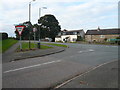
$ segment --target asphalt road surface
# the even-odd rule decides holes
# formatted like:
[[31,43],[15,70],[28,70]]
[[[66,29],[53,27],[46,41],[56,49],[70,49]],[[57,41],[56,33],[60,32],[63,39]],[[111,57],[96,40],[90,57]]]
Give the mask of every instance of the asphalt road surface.
[[26,59],[18,61],[6,63],[3,64],[3,88],[48,88],[52,87],[69,79],[79,74],[81,74],[97,66],[98,65],[109,62],[118,60],[118,46],[100,45],[94,45],[76,44],[67,44],[66,42],[66,45],[69,45],[69,49],[68,47],[64,52],[58,53],[51,55],[43,57],[39,57],[35,58]]
[[[69,79],[69,82],[65,83],[67,82],[62,83],[62,87],[61,85],[58,85],[56,88],[59,86],[61,87],[59,88],[116,88],[117,90],[119,89],[117,89],[119,85],[118,80],[118,62],[116,61],[112,62],[110,62],[106,64],[102,65],[101,65],[98,67],[79,76],[72,79],[71,82]],[[114,90],[116,90],[114,89],[112,89]]]

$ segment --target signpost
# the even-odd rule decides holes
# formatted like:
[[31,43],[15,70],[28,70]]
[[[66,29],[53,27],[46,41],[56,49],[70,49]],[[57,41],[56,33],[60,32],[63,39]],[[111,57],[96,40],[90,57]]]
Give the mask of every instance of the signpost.
[[34,35],[34,47],[36,47],[35,42],[36,38],[35,37],[36,37],[35,33],[37,30],[37,28],[33,28]]
[[16,29],[19,34],[20,38],[20,50],[22,50],[21,37],[23,30],[25,26],[21,25],[18,25],[14,27],[16,28]]
[[31,49],[30,40],[30,33],[31,35],[30,28],[30,23],[25,23],[27,24],[23,24],[28,28],[29,28],[29,49]]

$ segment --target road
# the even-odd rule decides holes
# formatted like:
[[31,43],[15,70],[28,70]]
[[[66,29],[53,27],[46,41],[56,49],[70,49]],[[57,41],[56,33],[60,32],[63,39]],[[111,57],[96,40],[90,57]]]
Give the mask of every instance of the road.
[[79,74],[81,74],[89,70],[90,69],[95,67],[101,64],[109,62],[118,60],[118,48],[117,46],[99,45],[94,45],[76,44],[72,44],[66,43],[64,44],[69,45],[69,48],[68,48],[63,52],[47,56],[43,57],[39,57],[35,58],[26,59],[18,61],[6,63],[3,64],[3,88],[48,88],[52,87],[69,79]]

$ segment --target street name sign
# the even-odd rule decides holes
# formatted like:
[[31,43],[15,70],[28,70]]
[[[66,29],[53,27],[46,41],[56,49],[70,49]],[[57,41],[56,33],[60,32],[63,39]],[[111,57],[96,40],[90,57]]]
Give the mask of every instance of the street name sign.
[[36,32],[37,30],[37,28],[33,28],[33,32]]

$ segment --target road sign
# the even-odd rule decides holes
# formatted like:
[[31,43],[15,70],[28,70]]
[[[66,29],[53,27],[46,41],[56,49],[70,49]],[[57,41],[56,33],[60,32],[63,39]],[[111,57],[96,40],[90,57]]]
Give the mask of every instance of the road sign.
[[33,28],[33,32],[36,32],[37,30],[37,28]]
[[25,26],[21,25],[19,26],[15,26],[15,27],[21,37],[21,35],[23,30]]

